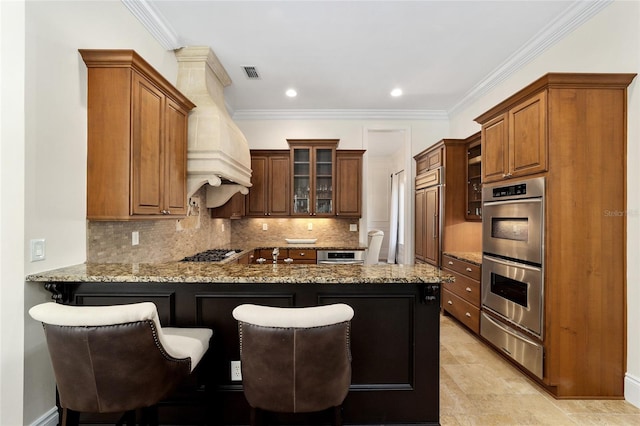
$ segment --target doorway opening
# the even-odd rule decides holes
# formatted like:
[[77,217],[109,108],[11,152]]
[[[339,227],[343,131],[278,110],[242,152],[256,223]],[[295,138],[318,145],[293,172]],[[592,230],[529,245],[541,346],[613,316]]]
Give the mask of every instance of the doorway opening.
[[[395,263],[411,263],[412,256],[407,255],[413,247],[409,247],[411,239],[406,235],[410,230],[407,224],[411,223],[411,206],[409,205],[411,198],[407,194],[408,187],[406,179],[411,170],[411,158],[408,152],[410,148],[410,127],[379,127],[377,128],[366,128],[364,132],[364,144],[366,151],[364,164],[365,174],[364,196],[366,205],[364,223],[361,236],[366,240],[366,235],[370,230],[379,229],[384,231],[385,235],[380,252],[380,260]],[[393,193],[395,184],[397,193]]]

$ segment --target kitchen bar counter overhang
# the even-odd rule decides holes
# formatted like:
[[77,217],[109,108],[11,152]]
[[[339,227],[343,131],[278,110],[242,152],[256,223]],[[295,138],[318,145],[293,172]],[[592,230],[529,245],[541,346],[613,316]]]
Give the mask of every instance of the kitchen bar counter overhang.
[[29,275],[25,280],[36,282],[88,282],[133,283],[148,282],[161,283],[165,282],[180,283],[334,283],[340,284],[385,283],[433,283],[452,282],[454,277],[428,265],[401,265],[389,264],[367,265],[286,265],[269,263],[261,265],[227,264],[218,264],[206,262],[169,262],[159,263],[122,264],[118,263],[86,263]]
[[[274,264],[255,265],[173,262],[160,264],[82,264],[27,276],[30,285],[44,285],[58,303],[93,306],[151,301],[157,305],[162,326],[213,328],[215,334],[209,352],[198,373],[200,382],[207,384],[208,392],[196,387],[191,393],[170,396],[159,408],[159,424],[209,424],[248,425],[249,411],[240,382],[231,380],[231,361],[239,360],[239,344],[237,323],[230,312],[237,306],[244,303],[283,307],[298,307],[340,303],[350,304],[355,312],[351,328],[352,378],[350,390],[343,406],[344,424],[376,425],[385,424],[439,425],[439,404],[440,284],[454,278],[429,265],[292,265]],[[290,416],[279,414],[274,419],[277,424],[301,424],[312,425],[326,423],[326,413]],[[80,421],[93,422],[91,415],[83,415]]]

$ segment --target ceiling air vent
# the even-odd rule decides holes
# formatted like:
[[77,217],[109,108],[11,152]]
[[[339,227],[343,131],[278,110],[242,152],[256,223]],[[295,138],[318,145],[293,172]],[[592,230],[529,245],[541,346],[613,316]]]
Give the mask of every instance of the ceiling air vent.
[[261,78],[255,66],[242,66],[243,69],[247,78],[250,79],[259,79]]

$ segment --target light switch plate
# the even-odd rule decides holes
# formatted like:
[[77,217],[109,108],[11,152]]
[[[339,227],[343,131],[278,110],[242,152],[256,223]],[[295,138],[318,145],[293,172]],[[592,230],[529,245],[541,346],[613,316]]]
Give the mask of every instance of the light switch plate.
[[131,244],[133,246],[139,245],[139,231],[132,231],[132,235]]
[[31,262],[46,260],[46,246],[45,239],[31,239],[30,243]]
[[313,225],[312,223],[308,223],[307,229],[310,231],[313,230]]
[[358,230],[358,225],[356,224],[350,224],[349,226],[349,230],[352,232],[357,232]]

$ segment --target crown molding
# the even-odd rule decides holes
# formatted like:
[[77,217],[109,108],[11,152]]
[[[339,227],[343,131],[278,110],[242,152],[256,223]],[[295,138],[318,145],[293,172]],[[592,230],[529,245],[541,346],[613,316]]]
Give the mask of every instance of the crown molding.
[[457,103],[447,111],[450,116],[463,109],[491,90],[556,43],[613,2],[613,0],[598,0],[594,1],[575,1],[567,8],[565,12],[541,30],[518,51],[511,56],[474,87]]
[[446,111],[440,110],[374,110],[352,109],[293,109],[271,110],[248,109],[246,110],[236,110],[231,117],[235,120],[274,120],[303,119],[318,120],[322,119],[367,120],[376,119],[381,120],[448,120],[449,117]]
[[184,44],[175,32],[162,16],[152,3],[146,0],[120,0],[125,6],[142,24],[157,41],[167,50],[175,50],[184,46]]

